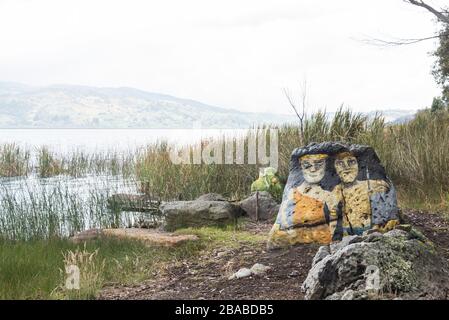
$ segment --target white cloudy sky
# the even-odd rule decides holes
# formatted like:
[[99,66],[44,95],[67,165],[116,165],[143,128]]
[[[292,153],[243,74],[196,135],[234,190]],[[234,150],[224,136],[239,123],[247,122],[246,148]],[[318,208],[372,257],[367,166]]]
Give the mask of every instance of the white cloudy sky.
[[[289,113],[290,109],[282,92],[283,87],[296,88],[306,78],[308,85],[309,106],[333,110],[343,103],[359,111],[392,108],[413,109],[425,107],[439,91],[430,73],[433,59],[429,54],[435,47],[434,41],[406,47],[380,48],[365,44],[358,40],[367,38],[412,37],[428,36],[435,33],[436,25],[431,14],[422,9],[405,4],[402,0],[191,0],[102,1],[93,0],[0,0],[0,80],[39,85],[60,83],[99,86],[128,86],[197,100],[219,106],[236,108],[243,111],[267,111]],[[431,4],[440,5],[446,1],[430,0]]]

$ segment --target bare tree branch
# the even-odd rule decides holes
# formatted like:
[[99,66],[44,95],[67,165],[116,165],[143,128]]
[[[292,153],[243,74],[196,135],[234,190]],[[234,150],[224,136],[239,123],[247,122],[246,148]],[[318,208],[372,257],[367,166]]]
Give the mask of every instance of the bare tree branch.
[[304,79],[301,88],[302,106],[302,114],[303,120],[306,116],[307,98],[307,79]]
[[445,37],[449,37],[449,33],[445,34],[438,34],[426,37],[418,38],[404,39],[386,40],[375,38],[361,40],[365,43],[373,45],[384,46],[392,46],[409,45],[417,43],[428,40],[436,39]]
[[299,119],[300,133],[300,144],[304,144],[305,139],[304,126],[307,119],[307,82],[305,79],[300,89],[301,95],[301,105],[295,101],[289,89],[283,88],[284,95],[285,95],[290,105]]
[[[449,36],[449,33],[444,33],[440,32],[439,34],[418,38],[412,38],[408,39],[404,38],[400,38],[391,40],[386,40],[374,38],[362,40],[362,42],[373,45],[382,46],[394,46],[409,45],[418,43],[423,41],[435,39],[441,39]],[[435,16],[437,17],[438,21],[445,24],[449,24],[449,14],[447,8],[442,9],[437,9],[422,0],[402,0],[406,3],[416,6],[424,8]]]
[[296,104],[293,100],[292,96],[289,89],[283,88],[283,92],[287,99],[290,105],[296,114],[299,120],[302,121],[303,118],[302,118],[297,109]]
[[446,11],[447,10],[443,9],[438,10],[421,0],[403,0],[407,3],[424,8],[436,16],[439,21],[444,23],[449,24],[449,16]]

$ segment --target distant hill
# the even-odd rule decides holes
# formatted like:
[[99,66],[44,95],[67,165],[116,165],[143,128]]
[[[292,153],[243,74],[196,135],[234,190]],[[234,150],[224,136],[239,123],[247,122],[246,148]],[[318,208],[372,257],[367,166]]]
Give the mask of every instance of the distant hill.
[[279,124],[296,120],[293,116],[264,113],[251,113],[216,107],[199,102],[156,93],[152,93],[126,87],[116,88],[102,88],[83,86],[59,85],[43,87],[33,87],[20,84],[0,82],[0,127],[5,128],[19,127],[34,128],[188,128],[200,125],[204,128],[247,128],[260,123],[272,123]]
[[[408,110],[394,109],[390,109],[385,111],[380,112],[384,118],[386,123],[397,124],[404,123],[409,121],[412,120],[417,112],[417,110]],[[370,117],[374,117],[376,113],[377,112],[373,111],[366,114]]]
[[[27,86],[22,84],[6,82],[0,82],[0,128],[188,128],[200,126],[204,128],[248,128],[254,125],[267,123],[278,124],[296,122],[296,116],[277,114],[241,112],[237,110],[211,106],[197,101],[186,99],[124,87],[114,88],[102,88],[85,86],[63,85],[57,85],[42,87]],[[387,121],[394,122],[414,115],[414,111],[391,110],[384,112]]]

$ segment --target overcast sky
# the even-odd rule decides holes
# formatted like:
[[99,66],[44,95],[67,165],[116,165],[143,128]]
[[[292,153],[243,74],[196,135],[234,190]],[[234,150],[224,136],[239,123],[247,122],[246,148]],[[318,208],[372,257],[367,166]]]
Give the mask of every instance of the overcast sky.
[[[429,54],[437,43],[430,41],[410,46],[382,48],[364,44],[361,40],[372,37],[388,39],[395,37],[412,38],[434,34],[437,27],[430,13],[397,0],[182,0],[122,1],[74,0],[0,0],[0,80],[42,85],[63,83],[97,86],[126,86],[198,100],[209,104],[249,111],[291,112],[282,91],[284,87],[295,89],[307,78],[310,107],[334,110],[342,103],[356,110],[413,109],[427,106],[439,91],[430,73],[433,59]],[[436,6],[446,1],[429,0]]]

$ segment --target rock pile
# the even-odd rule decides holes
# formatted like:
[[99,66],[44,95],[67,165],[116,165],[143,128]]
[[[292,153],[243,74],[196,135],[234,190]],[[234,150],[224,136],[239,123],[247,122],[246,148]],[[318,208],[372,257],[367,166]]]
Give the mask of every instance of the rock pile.
[[356,235],[346,237],[340,242],[320,247],[314,259],[312,267],[302,286],[306,299],[324,299],[335,300],[348,299],[352,300],[365,299],[447,299],[449,295],[449,275],[447,261],[440,256],[433,245],[421,234],[412,228],[400,228],[384,233],[374,232],[360,236]]

